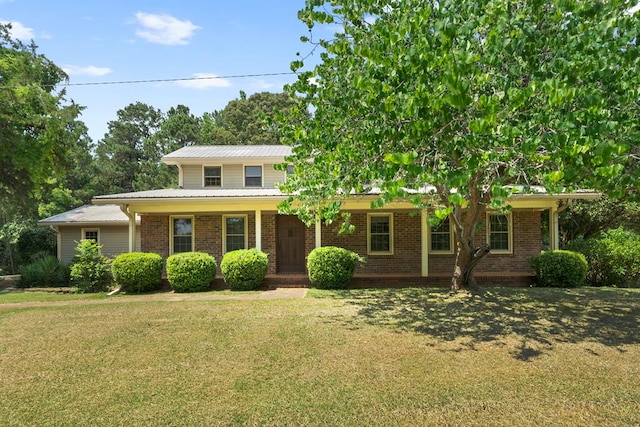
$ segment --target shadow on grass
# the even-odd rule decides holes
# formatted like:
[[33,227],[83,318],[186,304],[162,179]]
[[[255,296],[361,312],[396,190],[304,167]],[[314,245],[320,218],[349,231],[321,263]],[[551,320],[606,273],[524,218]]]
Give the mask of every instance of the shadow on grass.
[[479,343],[491,342],[500,343],[507,337],[513,337],[522,341],[514,357],[526,361],[541,355],[545,348],[550,349],[556,343],[573,343],[592,342],[614,347],[623,352],[623,345],[640,343],[638,328],[640,316],[640,291],[628,289],[583,288],[577,289],[509,288],[489,288],[481,297],[463,293],[450,296],[448,290],[419,288],[405,289],[374,289],[351,291],[336,291],[325,295],[334,298],[344,299],[357,307],[358,316],[368,323],[414,332],[447,341],[463,338],[467,349]]

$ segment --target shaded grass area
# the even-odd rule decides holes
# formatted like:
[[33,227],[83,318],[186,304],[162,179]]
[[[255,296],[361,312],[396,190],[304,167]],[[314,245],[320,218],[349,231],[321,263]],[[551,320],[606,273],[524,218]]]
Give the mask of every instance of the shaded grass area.
[[[146,302],[18,308],[0,307],[0,381],[3,398],[0,425],[208,425],[386,426],[407,425],[634,425],[640,423],[640,349],[635,331],[620,331],[637,323],[640,292],[621,290],[579,290],[497,289],[488,291],[483,299],[464,296],[449,297],[444,291],[420,289],[384,289],[343,292],[310,291],[316,298],[280,300]],[[523,344],[537,353],[522,357]]]
[[33,302],[67,301],[84,300],[94,300],[107,298],[106,293],[90,293],[84,294],[68,293],[66,288],[59,292],[57,292],[53,289],[45,291],[35,291],[31,290],[27,291],[11,289],[12,290],[0,290],[0,304],[10,303]]

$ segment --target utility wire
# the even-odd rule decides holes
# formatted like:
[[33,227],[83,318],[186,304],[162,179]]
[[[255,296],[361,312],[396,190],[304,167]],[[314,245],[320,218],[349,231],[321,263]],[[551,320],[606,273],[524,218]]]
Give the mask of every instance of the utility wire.
[[[86,86],[109,85],[134,84],[149,83],[171,82],[184,81],[210,80],[215,79],[231,79],[238,78],[261,77],[275,76],[292,75],[297,74],[293,72],[283,72],[279,73],[271,73],[249,74],[222,76],[207,76],[184,78],[153,79],[137,80],[114,81],[96,82],[70,83],[66,83],[51,85],[41,85],[41,87],[50,87],[61,86],[65,87],[72,86]],[[13,89],[21,87],[19,84],[14,86],[0,86],[3,89]]]

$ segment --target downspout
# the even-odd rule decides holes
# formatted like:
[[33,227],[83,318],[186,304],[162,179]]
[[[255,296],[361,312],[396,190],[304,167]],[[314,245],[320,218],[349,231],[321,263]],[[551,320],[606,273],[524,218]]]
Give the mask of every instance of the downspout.
[[136,219],[135,213],[131,213],[129,209],[128,203],[119,205],[121,211],[128,217],[129,221],[129,252],[136,252],[136,224],[135,217]]
[[181,164],[177,164],[176,166],[178,167],[179,173],[179,182],[178,184],[181,189],[183,188],[183,184],[184,178],[183,169]]

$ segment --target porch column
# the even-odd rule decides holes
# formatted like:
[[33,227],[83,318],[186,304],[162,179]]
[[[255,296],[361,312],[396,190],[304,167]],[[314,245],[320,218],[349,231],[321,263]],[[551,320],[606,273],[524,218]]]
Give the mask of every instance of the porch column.
[[255,210],[255,245],[256,249],[260,251],[261,249],[261,231],[262,227],[261,214],[261,210]]
[[428,215],[426,209],[421,209],[421,224],[420,228],[421,236],[421,273],[422,277],[428,277],[428,270],[429,258],[428,254],[429,244],[429,228],[427,222]]
[[559,214],[558,208],[554,206],[554,207],[550,208],[549,215],[549,231],[550,249],[555,250],[559,249],[560,245],[559,233],[558,212]]
[[322,226],[321,221],[322,220],[318,219],[315,224],[315,248],[319,248],[322,246],[321,243],[321,230]]

